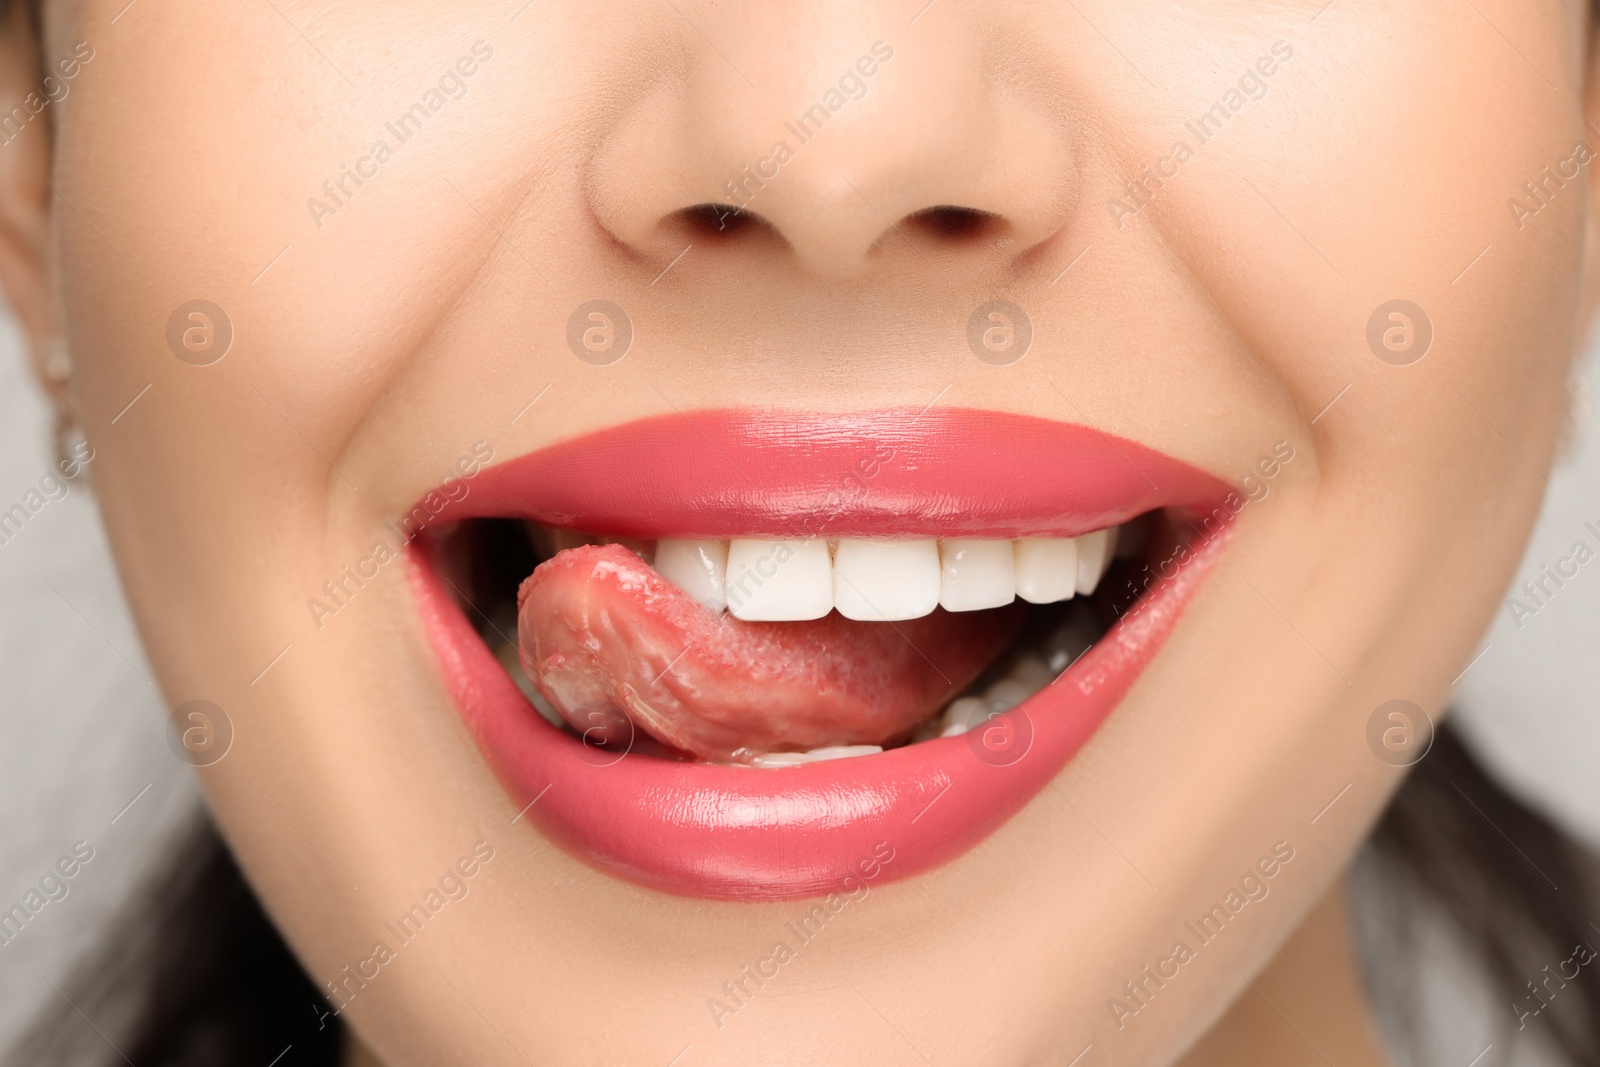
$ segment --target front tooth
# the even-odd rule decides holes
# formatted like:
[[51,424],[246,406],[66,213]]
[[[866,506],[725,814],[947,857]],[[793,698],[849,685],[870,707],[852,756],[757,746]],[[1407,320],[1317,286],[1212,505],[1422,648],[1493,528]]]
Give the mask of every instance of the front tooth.
[[863,621],[892,621],[916,618],[930,614],[939,603],[941,585],[939,552],[936,541],[875,541],[844,538],[840,540],[833,561],[834,605],[845,618]]
[[728,542],[715,540],[661,539],[657,544],[654,566],[660,575],[714,611],[721,611],[727,604],[725,581],[729,551]]
[[1076,589],[1078,593],[1089,594],[1093,592],[1110,563],[1115,544],[1115,528],[1109,528],[1082,535],[1076,539],[1078,543]]
[[1014,552],[1017,595],[1030,602],[1040,604],[1065,600],[1074,596],[1080,564],[1078,539],[1064,538],[1033,538],[1014,541]]
[[750,621],[800,621],[821,618],[833,608],[832,567],[826,542],[819,538],[786,541],[735,539],[729,543],[726,577],[726,595],[729,611],[737,618]]
[[1002,540],[947,540],[939,543],[941,570],[939,604],[947,611],[968,611],[995,608],[1011,603],[1016,596],[1016,577],[1014,552],[1010,542]]

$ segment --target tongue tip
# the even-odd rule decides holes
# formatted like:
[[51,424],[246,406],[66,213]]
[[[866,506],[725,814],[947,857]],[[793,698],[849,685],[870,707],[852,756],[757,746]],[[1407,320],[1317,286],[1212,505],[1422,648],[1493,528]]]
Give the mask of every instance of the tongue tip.
[[558,551],[548,559],[538,564],[530,575],[519,584],[517,595],[517,606],[520,613],[529,597],[539,585],[572,571],[587,570],[596,575],[600,573],[602,564],[609,564],[615,568],[651,576],[663,584],[668,584],[636,553],[623,545],[613,544],[582,545]]

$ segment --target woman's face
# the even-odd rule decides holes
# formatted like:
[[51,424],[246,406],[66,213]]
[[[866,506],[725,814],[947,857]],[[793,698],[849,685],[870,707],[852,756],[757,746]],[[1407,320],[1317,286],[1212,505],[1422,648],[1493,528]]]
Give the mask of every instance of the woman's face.
[[[788,5],[471,0],[434,5],[82,1],[50,6],[42,45],[50,101],[3,147],[7,242],[3,268],[41,352],[63,337],[78,419],[95,452],[89,467],[128,594],[170,707],[204,699],[221,708],[233,733],[226,755],[200,772],[216,816],[268,907],[317,983],[385,1063],[1064,1063],[1091,1044],[1108,1062],[1169,1062],[1224,1009],[1343,868],[1401,774],[1382,740],[1396,699],[1438,717],[1519,559],[1556,450],[1590,266],[1586,10],[1564,4],[965,2]],[[1109,581],[1141,587],[1146,561],[1184,603],[1156,604],[1157,632],[1130,665],[1098,653],[1114,694],[1104,720],[1076,705],[1026,704],[1048,757],[1009,764],[978,746],[939,741],[933,781],[951,785],[905,820],[895,752],[815,768],[725,768],[674,764],[644,744],[588,776],[542,763],[565,736],[479,707],[504,681],[431,614],[455,518],[533,518],[599,535],[776,539],[819,514],[798,486],[841,485],[820,529],[825,541],[1074,533],[1161,505],[1166,520]],[[794,936],[838,868],[838,840],[882,842],[870,883],[829,913],[826,930]],[[411,560],[375,561],[421,500],[450,504],[410,547]],[[760,663],[699,664],[706,685],[761,682]],[[1197,937],[1192,925],[1239,887],[1224,936]],[[878,459],[872,474],[821,446],[835,433]],[[1186,508],[1233,515],[1230,532],[1211,539]],[[396,926],[447,877],[422,932]],[[1190,538],[1194,567],[1171,566],[1163,533]],[[1050,714],[1087,716],[1088,729],[1068,740]],[[962,656],[942,614],[920,625]]]

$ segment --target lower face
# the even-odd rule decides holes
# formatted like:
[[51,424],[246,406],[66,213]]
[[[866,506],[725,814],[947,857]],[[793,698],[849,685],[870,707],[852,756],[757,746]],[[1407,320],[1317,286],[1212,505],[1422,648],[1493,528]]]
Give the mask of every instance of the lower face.
[[[1374,709],[1399,698],[1437,715],[1503,592],[1551,465],[1579,311],[1584,179],[1523,193],[1582,138],[1572,12],[1494,14],[1520,52],[1470,17],[1351,5],[1269,14],[1085,2],[1064,13],[1023,5],[998,29],[986,9],[947,0],[921,13],[873,4],[845,19],[780,22],[767,8],[466,4],[443,19],[419,6],[237,9],[85,3],[56,11],[45,55],[94,45],[57,117],[57,226],[63,298],[94,482],[143,638],[171,704],[207,699],[232,723],[232,748],[201,773],[218,821],[309,972],[384,1062],[655,1062],[748,1062],[809,1048],[820,1063],[938,1051],[955,1062],[1065,1063],[1090,1043],[1128,1062],[1168,1062],[1215,1018],[1343,868],[1401,774],[1367,742]],[[718,192],[865,55],[833,122],[741,202]],[[222,310],[233,340],[220,360],[183,355],[183,307],[198,298]],[[466,66],[402,143],[385,126]],[[1201,940],[1185,926],[1234,892],[1228,936]],[[209,45],[173,68],[147,62],[199,25]],[[1157,1001],[1124,992],[1148,965],[1170,975]],[[708,200],[754,212],[724,231]]]

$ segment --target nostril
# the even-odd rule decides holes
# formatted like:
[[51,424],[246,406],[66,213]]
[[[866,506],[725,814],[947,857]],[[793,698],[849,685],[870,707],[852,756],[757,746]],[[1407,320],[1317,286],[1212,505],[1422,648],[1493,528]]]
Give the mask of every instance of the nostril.
[[[663,243],[655,250],[667,258],[680,251],[685,243],[704,245],[708,250],[720,246],[726,254],[776,250],[785,247],[795,250],[788,233],[768,216],[734,204],[707,201],[678,208],[658,217],[657,236]],[[1004,214],[953,204],[936,204],[902,216],[887,232],[910,238],[917,244],[938,245],[950,250],[973,250],[1004,243],[1016,234],[1014,219]],[[813,255],[822,247],[821,260],[830,271],[839,260],[838,251],[813,231],[809,245]],[[881,227],[884,215],[878,214],[862,222]],[[886,232],[876,232],[873,236],[884,237]],[[868,241],[860,246],[865,252]]]
[[908,225],[940,240],[955,242],[969,241],[993,235],[1005,224],[1000,216],[977,209],[951,205],[938,205],[920,210],[909,216],[906,221]]
[[683,209],[679,212],[683,225],[692,235],[708,239],[737,237],[757,229],[770,229],[770,225],[757,214],[731,205],[712,203],[703,203]]

